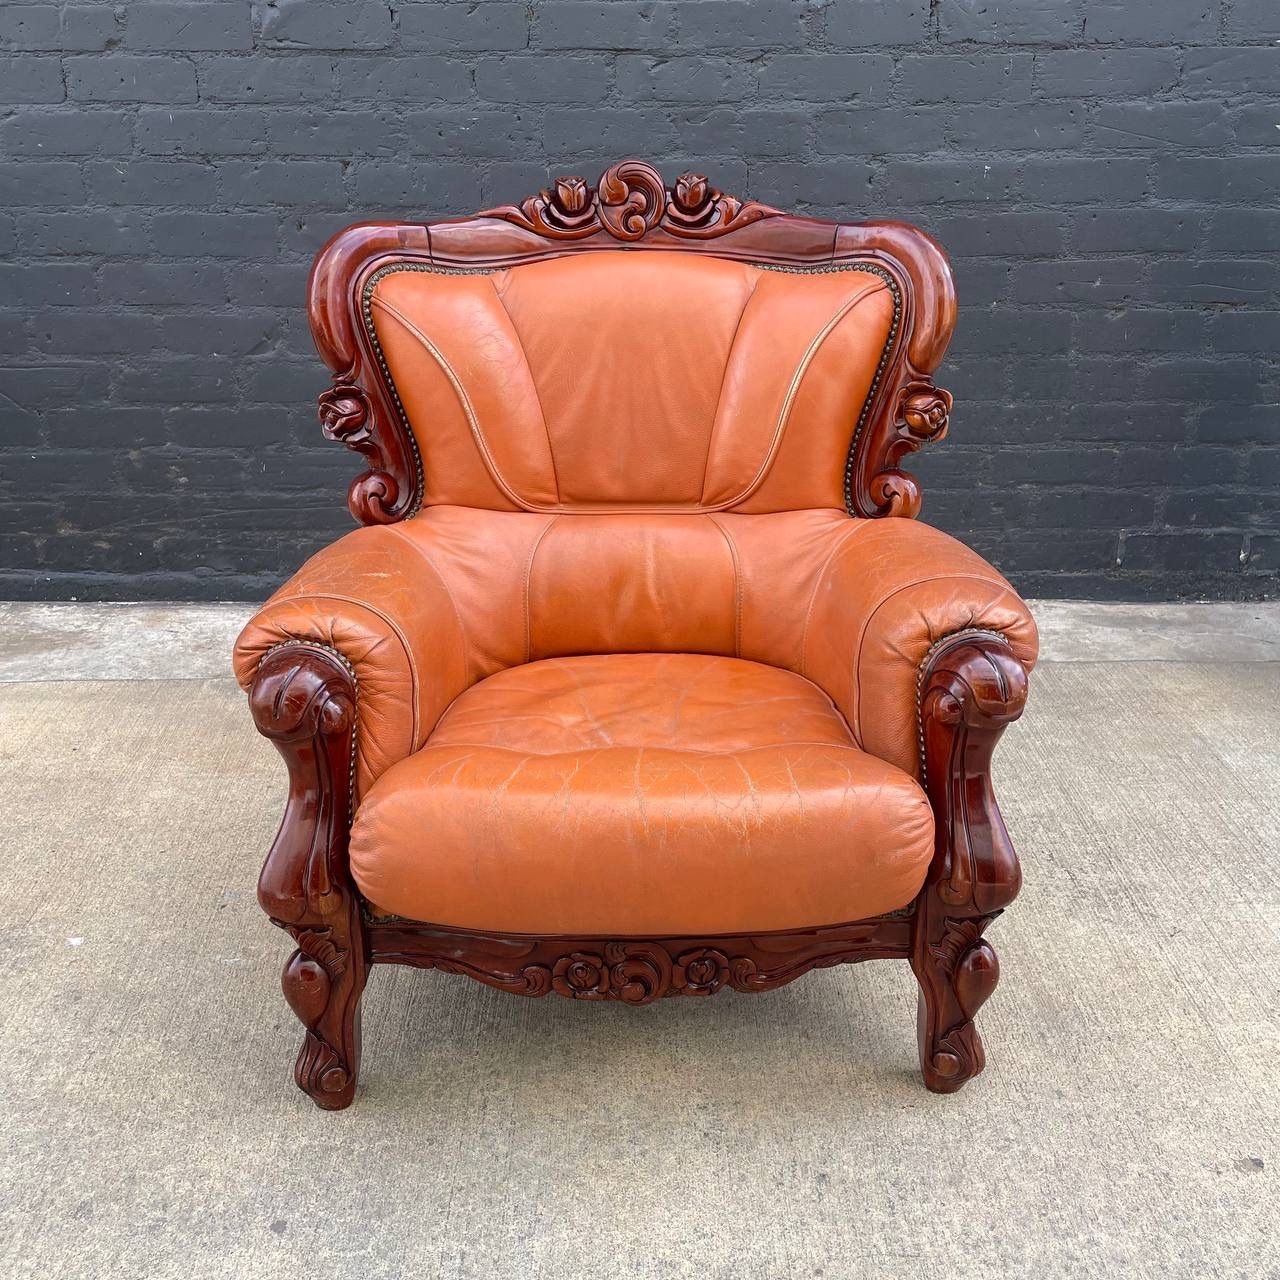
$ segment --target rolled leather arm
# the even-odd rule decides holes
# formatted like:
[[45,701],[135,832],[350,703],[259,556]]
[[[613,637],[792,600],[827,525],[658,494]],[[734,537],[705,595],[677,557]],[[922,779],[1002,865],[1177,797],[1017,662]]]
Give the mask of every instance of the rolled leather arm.
[[316,554],[274,594],[244,628],[235,646],[233,663],[237,680],[246,691],[252,686],[264,655],[279,645],[303,640],[336,651],[351,667],[356,677],[356,796],[361,795],[382,772],[421,746],[444,709],[469,684],[464,637],[446,585],[438,575],[424,572],[417,556],[407,555],[404,540],[394,526],[357,529]]
[[818,586],[807,631],[805,673],[833,698],[863,749],[919,777],[921,753],[917,710],[919,673],[931,648],[944,637],[965,631],[994,632],[1008,641],[1012,654],[1029,670],[1038,653],[1037,629],[1028,609],[1009,583],[983,558],[950,536],[912,520],[888,518],[874,521],[840,543]]

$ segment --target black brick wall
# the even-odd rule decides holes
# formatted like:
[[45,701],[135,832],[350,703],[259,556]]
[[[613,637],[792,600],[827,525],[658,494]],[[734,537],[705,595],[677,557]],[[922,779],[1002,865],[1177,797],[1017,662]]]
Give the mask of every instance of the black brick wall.
[[301,304],[307,264],[327,235],[358,216],[445,216],[528,194],[565,169],[594,178],[609,161],[635,153],[673,174],[693,163],[727,190],[824,215],[907,217],[936,232],[953,255],[963,305],[957,339],[939,380],[958,394],[951,440],[918,460],[929,519],[978,546],[1029,593],[1120,598],[1274,595],[1280,563],[1280,310],[1279,0],[833,0],[532,1],[223,0],[215,3],[3,3],[0,24],[0,594],[62,598],[256,598],[313,550],[350,526],[342,499],[355,459],[320,440],[312,403],[325,378],[311,348]]

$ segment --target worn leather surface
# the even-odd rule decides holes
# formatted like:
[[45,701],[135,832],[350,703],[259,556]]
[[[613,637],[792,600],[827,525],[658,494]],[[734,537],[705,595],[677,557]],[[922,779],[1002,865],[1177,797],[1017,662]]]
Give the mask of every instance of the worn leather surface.
[[[271,645],[304,638],[339,649],[358,676],[355,855],[361,884],[379,906],[444,924],[478,920],[482,899],[499,902],[510,930],[570,929],[610,882],[620,921],[648,920],[660,932],[702,910],[709,932],[829,923],[911,895],[921,843],[916,677],[931,644],[960,629],[995,630],[1028,667],[1036,657],[1035,625],[1013,589],[985,560],[943,533],[911,520],[851,520],[841,506],[841,477],[851,430],[874,378],[893,308],[882,280],[861,270],[792,275],[699,255],[609,251],[473,275],[398,272],[379,278],[372,300],[374,323],[423,454],[427,503],[407,522],[358,530],[318,554],[265,605],[237,643],[236,674],[246,688]],[[531,903],[538,859],[548,868],[536,922],[516,923],[520,901]],[[647,861],[698,890],[682,896],[643,869]],[[508,872],[529,889],[513,896],[504,886]]]
[[350,843],[353,876],[365,896],[382,912],[482,931],[621,935],[775,930],[860,919],[906,905],[920,888],[932,851],[933,821],[926,797],[911,777],[856,748],[841,716],[820,689],[796,674],[730,657],[648,653],[552,659],[505,670],[470,689],[445,714],[424,749],[389,769],[370,790],[357,812]]

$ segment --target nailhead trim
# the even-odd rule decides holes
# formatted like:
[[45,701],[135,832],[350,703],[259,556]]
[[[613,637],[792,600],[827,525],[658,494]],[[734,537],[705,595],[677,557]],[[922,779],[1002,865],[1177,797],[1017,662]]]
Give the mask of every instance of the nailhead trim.
[[942,647],[960,637],[981,636],[991,638],[1011,648],[1008,638],[1003,634],[990,629],[978,627],[967,627],[945,634],[932,644],[926,652],[917,669],[916,688],[917,736],[922,786],[927,786],[927,774],[925,744],[923,726],[923,707],[922,702],[925,674],[935,653]]
[[[844,498],[846,511],[851,516],[856,515],[852,490],[853,476],[858,446],[896,340],[901,321],[902,299],[898,282],[887,269],[874,264],[852,261],[803,267],[757,262],[746,262],[757,269],[789,274],[810,275],[857,271],[878,276],[889,288],[893,301],[893,312],[889,331],[851,439],[844,470]],[[453,276],[488,276],[511,268],[507,267],[484,267],[466,268],[414,262],[389,263],[372,273],[363,290],[361,310],[367,334],[386,384],[389,389],[414,457],[417,486],[413,504],[405,518],[413,518],[421,508],[424,492],[424,470],[419,446],[391,374],[374,326],[371,307],[373,291],[380,279],[402,271]]]

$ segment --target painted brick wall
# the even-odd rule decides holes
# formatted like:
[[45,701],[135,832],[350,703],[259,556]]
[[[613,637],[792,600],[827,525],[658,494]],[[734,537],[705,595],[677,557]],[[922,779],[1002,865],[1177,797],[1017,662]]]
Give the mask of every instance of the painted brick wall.
[[223,0],[216,3],[4,3],[0,23],[0,594],[34,597],[259,597],[306,555],[350,526],[342,500],[355,458],[319,438],[312,401],[325,382],[301,310],[307,263],[329,233],[359,216],[442,216],[525,195],[564,169],[595,177],[609,161],[635,153],[673,174],[693,163],[727,190],[819,214],[905,216],[938,234],[953,256],[963,305],[957,340],[939,379],[958,394],[951,440],[917,462],[926,486],[925,518],[974,543],[1030,593],[1119,598],[1271,595],[1277,586],[1280,467],[1280,207],[1280,4],[1275,0],[693,0],[681,1]]

